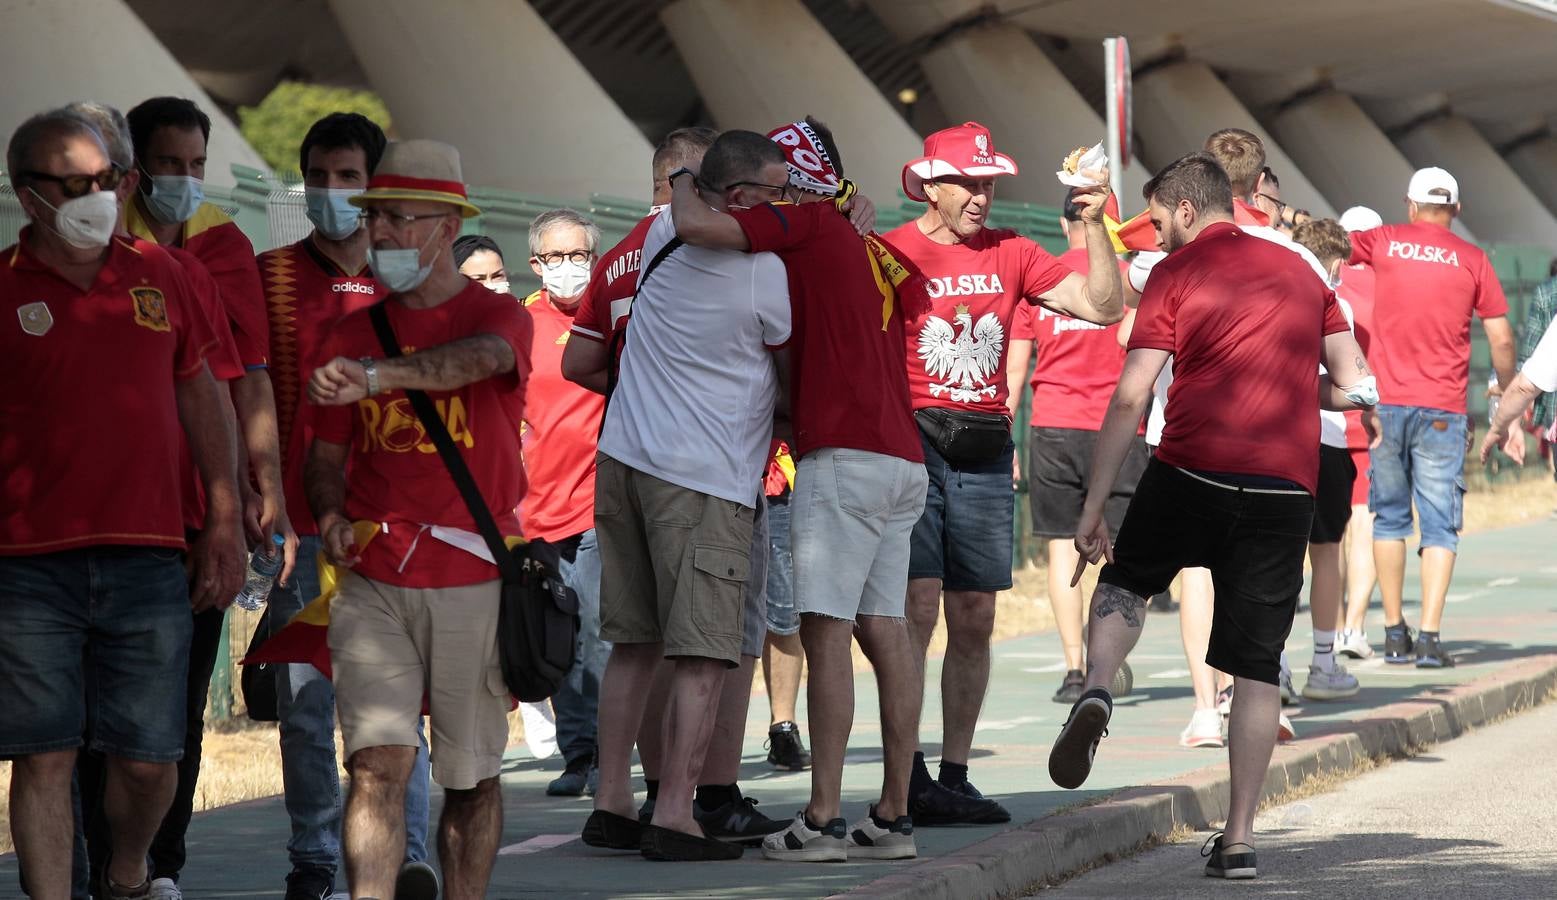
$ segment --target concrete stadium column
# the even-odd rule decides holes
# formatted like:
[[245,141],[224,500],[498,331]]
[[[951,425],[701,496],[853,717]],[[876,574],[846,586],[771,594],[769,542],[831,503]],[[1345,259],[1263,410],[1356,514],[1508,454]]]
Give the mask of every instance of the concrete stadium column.
[[593,192],[646,199],[649,194],[651,145],[528,3],[503,0],[463,0],[457,7],[420,0],[328,0],[374,89],[385,99],[399,136],[444,140],[460,149],[465,177],[469,184],[537,193],[580,204]]
[[798,0],[677,0],[662,10],[661,17],[704,102],[721,129],[740,128],[763,132],[809,114],[825,122],[835,133],[848,175],[880,206],[897,206],[902,165],[922,153],[922,139]]
[[1419,167],[1440,166],[1455,176],[1461,191],[1462,216],[1469,228],[1483,241],[1547,245],[1557,233],[1557,219],[1526,185],[1492,145],[1464,118],[1449,114],[1419,122],[1395,140],[1412,164]]
[[6,138],[31,114],[78,100],[94,100],[127,110],[149,97],[167,95],[186,97],[198,103],[213,119],[208,149],[207,179],[212,186],[230,187],[234,182],[229,166],[236,163],[268,171],[268,166],[240,135],[234,125],[123,0],[49,0],[45,2],[1,2],[7,36],[5,52],[0,62],[6,88],[0,95],[0,128]]
[[1548,132],[1519,142],[1503,152],[1503,157],[1532,193],[1542,201],[1549,211],[1557,211],[1557,137]]
[[[1269,119],[1270,131],[1321,192],[1341,210],[1354,205],[1368,206],[1381,214],[1387,222],[1403,221],[1405,189],[1415,167],[1350,96],[1331,89],[1306,96],[1286,106]],[[1472,235],[1455,223],[1462,236],[1474,240]]]
[[1152,170],[1159,169],[1181,156],[1202,149],[1207,136],[1224,127],[1239,127],[1256,134],[1266,143],[1267,163],[1280,179],[1284,201],[1320,216],[1336,215],[1333,205],[1204,62],[1185,60],[1148,68],[1134,79],[1134,124],[1152,154],[1148,160]]

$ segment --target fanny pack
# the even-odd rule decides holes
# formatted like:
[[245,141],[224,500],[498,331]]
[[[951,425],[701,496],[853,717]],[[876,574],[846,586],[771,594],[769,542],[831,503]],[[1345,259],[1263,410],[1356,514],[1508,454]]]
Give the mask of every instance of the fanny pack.
[[943,459],[955,466],[971,466],[993,462],[1003,454],[1010,439],[1010,421],[1005,415],[931,407],[916,410],[915,417],[920,429]]

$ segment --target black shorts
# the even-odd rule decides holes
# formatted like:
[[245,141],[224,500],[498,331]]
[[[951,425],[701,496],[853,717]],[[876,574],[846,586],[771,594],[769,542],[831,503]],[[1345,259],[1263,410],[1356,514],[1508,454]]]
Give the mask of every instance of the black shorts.
[[1207,664],[1232,675],[1278,684],[1281,654],[1292,625],[1303,583],[1303,567],[1314,511],[1314,500],[1306,491],[1229,487],[1152,459],[1138,486],[1115,546],[1115,562],[1104,567],[1098,581],[1125,589],[1144,599],[1162,592],[1182,568],[1207,567],[1211,572],[1216,593]]
[[[1033,426],[1030,430],[1028,464],[1029,501],[1034,535],[1048,539],[1071,539],[1077,528],[1089,485],[1089,475],[1099,433],[1089,430]],[[1149,458],[1144,440],[1137,438],[1130,447],[1105,506],[1104,517],[1112,535],[1117,535],[1132,497]]]
[[1352,487],[1358,474],[1350,450],[1320,445],[1320,464],[1314,518],[1309,539],[1314,544],[1340,543],[1351,516]]

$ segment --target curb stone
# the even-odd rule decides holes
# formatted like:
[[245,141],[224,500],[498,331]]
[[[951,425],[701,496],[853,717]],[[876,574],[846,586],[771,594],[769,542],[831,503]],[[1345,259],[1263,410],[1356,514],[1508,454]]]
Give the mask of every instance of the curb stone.
[[[1119,856],[1184,824],[1200,831],[1225,818],[1229,783],[1225,762],[1154,783],[1123,789],[1092,805],[1053,814],[834,896],[852,898],[911,898],[915,900],[965,900],[1016,896]],[[1450,739],[1502,717],[1540,704],[1557,689],[1557,654],[1525,658],[1468,684],[1431,688],[1404,701],[1358,712],[1360,719],[1331,726],[1346,729],[1277,746],[1268,770],[1261,800],[1280,795],[1321,774],[1349,771],[1365,759],[1398,756]]]

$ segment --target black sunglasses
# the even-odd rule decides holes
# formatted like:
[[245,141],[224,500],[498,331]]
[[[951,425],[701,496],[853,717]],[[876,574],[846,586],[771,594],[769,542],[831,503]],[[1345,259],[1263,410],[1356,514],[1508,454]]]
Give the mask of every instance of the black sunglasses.
[[124,178],[125,172],[114,165],[96,174],[59,176],[48,173],[30,170],[19,173],[22,179],[52,182],[60,185],[64,196],[68,199],[78,198],[92,192],[95,187],[107,191],[115,190]]

